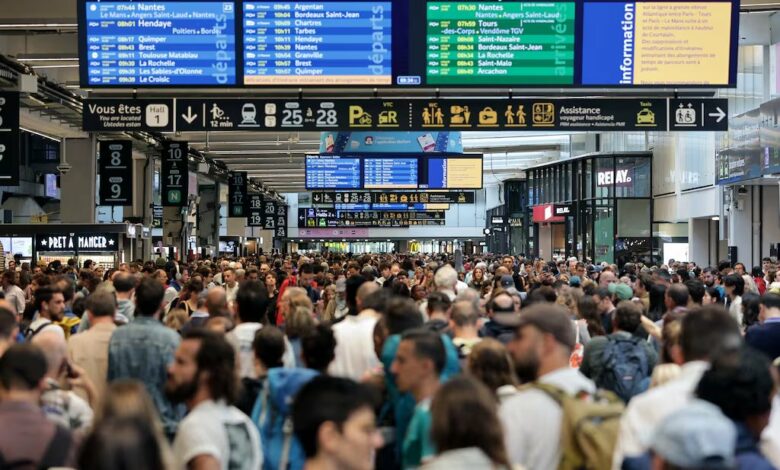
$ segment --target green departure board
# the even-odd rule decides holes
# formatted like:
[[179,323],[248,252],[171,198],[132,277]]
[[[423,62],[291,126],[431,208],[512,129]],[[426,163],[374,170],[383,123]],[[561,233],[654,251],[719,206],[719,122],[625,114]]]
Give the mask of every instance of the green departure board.
[[427,83],[431,85],[483,84],[487,86],[504,85],[572,85],[574,80],[575,52],[575,2],[429,2],[427,6],[426,49],[426,65]]

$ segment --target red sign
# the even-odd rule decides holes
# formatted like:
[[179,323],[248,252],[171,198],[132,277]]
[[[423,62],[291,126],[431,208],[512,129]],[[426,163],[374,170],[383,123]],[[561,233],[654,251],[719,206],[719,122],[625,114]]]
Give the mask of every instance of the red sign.
[[552,204],[546,204],[533,207],[532,220],[535,223],[547,223],[564,222],[566,217],[559,216],[555,216],[554,205]]

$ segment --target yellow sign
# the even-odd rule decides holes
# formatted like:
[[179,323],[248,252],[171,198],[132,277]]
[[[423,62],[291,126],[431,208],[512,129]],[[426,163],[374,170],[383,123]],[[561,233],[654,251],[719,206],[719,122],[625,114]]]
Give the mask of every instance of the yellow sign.
[[554,126],[555,120],[555,107],[553,103],[534,103],[532,109],[532,121],[535,126],[544,127],[550,127]]
[[444,119],[443,112],[438,103],[430,103],[427,107],[423,108],[422,115],[423,123],[423,127],[444,127]]
[[496,127],[498,122],[498,116],[497,112],[490,107],[485,107],[479,114],[479,127]]
[[470,121],[471,113],[469,106],[464,106],[454,105],[450,107],[451,118],[450,116],[450,127],[471,127]]
[[378,127],[398,127],[398,115],[397,111],[393,110],[385,110],[380,112],[378,120]]
[[508,105],[504,114],[506,122],[506,127],[527,127],[526,114],[524,110],[524,105],[518,105],[516,111],[513,104]]
[[361,106],[355,105],[349,105],[349,123],[350,127],[371,127],[373,120],[372,116],[364,110]]
[[653,111],[648,108],[644,108],[639,112],[637,114],[637,126],[648,127],[656,127],[655,114]]

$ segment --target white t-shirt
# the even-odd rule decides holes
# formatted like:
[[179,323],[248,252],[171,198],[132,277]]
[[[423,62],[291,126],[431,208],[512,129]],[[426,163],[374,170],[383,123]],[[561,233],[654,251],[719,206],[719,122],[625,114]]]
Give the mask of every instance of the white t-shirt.
[[45,331],[48,332],[53,332],[61,334],[64,339],[65,335],[64,330],[58,325],[51,322],[51,320],[38,316],[38,318],[30,324],[28,328],[36,335]]
[[173,445],[175,469],[186,469],[188,462],[199,455],[211,455],[219,461],[223,470],[258,470],[262,468],[263,457],[259,434],[255,426],[248,417],[235,407],[226,405],[223,401],[216,402],[209,400],[198,405],[181,421]]
[[252,344],[256,334],[262,327],[260,323],[249,322],[237,325],[232,331],[227,334],[228,341],[232,343],[236,349],[239,360],[239,373],[241,378],[249,377],[250,378],[257,379],[254,366],[254,354]]
[[333,326],[333,331],[336,341],[335,358],[329,368],[329,373],[334,376],[349,378],[359,381],[366,372],[380,365],[379,361],[374,350],[373,333],[378,318],[371,312],[364,312],[357,316],[348,316],[342,321]]

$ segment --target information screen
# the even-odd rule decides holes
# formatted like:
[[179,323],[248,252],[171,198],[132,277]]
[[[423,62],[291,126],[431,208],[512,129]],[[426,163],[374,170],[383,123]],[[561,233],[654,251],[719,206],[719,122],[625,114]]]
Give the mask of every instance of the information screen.
[[418,187],[418,160],[415,158],[402,158],[398,159],[388,158],[368,158],[364,160],[365,170],[364,189],[413,189]]
[[358,158],[353,158],[334,156],[307,156],[305,169],[306,189],[348,189],[359,188],[361,183],[361,160]]
[[473,84],[498,85],[546,84],[555,85],[572,85],[575,79],[575,2],[428,2],[427,7],[427,49],[426,64],[427,81],[429,85],[462,84],[465,78]]
[[80,29],[86,49],[80,52],[82,83],[89,86],[183,86],[202,85],[227,86],[236,84],[235,4],[231,2],[197,1],[169,2],[143,1],[87,1],[84,7],[85,27]]
[[247,2],[243,4],[244,72],[244,83],[248,85],[392,85],[392,6],[391,2],[267,2]]
[[427,174],[427,183],[421,186],[422,189],[474,189],[482,187],[482,177],[483,171],[481,158],[430,158],[427,162],[428,171]]

